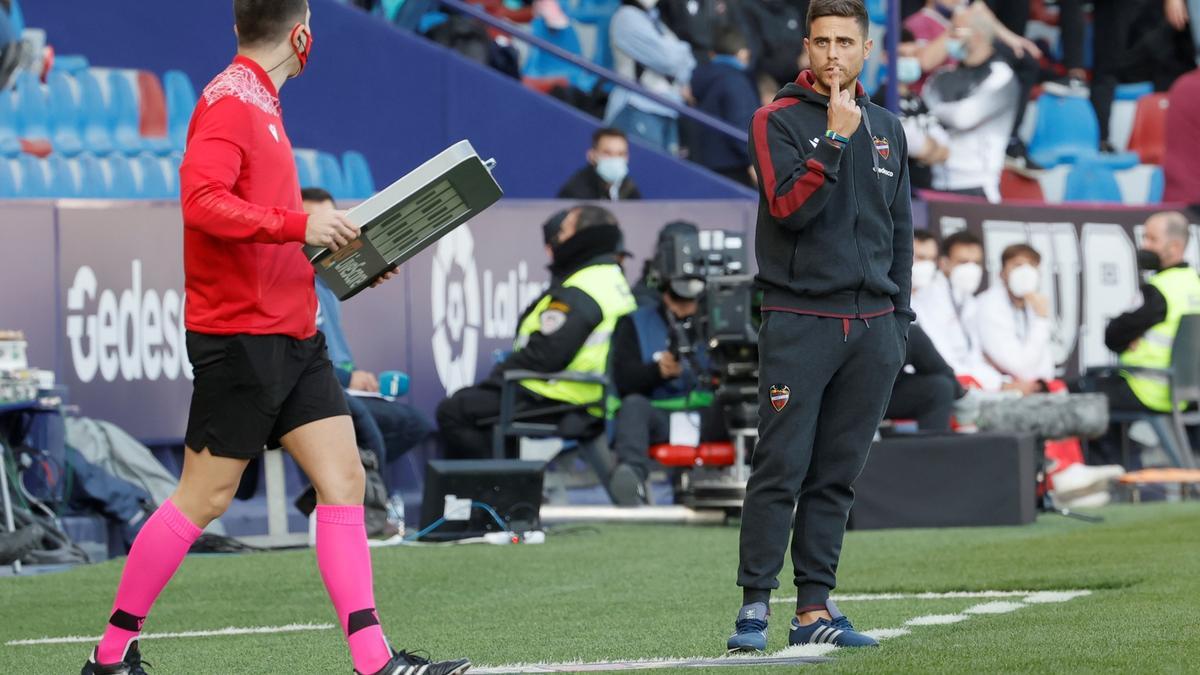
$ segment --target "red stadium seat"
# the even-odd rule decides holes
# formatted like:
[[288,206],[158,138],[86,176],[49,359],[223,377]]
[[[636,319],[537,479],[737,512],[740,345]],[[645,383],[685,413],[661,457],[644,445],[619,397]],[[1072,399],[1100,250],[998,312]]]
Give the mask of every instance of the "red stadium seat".
[[1165,133],[1168,101],[1166,93],[1157,93],[1142,97],[1137,104],[1129,145],[1129,150],[1138,154],[1143,164],[1161,164],[1166,142]]
[[1008,169],[1004,169],[1001,176],[1000,185],[1000,192],[1003,200],[1009,200],[1014,199],[1036,201],[1045,201],[1045,197],[1039,182],[1035,179],[1021,175]]
[[570,86],[570,82],[566,77],[560,76],[552,77],[522,77],[522,84],[527,88],[543,94],[549,94],[554,88],[559,87],[566,88]]
[[166,101],[163,89],[158,77],[153,73],[140,70],[137,74],[137,82],[139,98],[140,118],[139,122],[140,134],[144,137],[151,137],[164,138],[167,134],[167,120]]

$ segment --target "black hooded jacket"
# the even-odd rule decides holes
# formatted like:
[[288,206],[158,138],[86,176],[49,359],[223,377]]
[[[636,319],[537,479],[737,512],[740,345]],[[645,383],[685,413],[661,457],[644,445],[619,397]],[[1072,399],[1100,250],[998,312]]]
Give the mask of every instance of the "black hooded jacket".
[[913,234],[905,136],[899,120],[888,111],[872,104],[859,85],[856,95],[864,119],[845,148],[826,138],[828,98],[813,90],[811,71],[804,71],[796,82],[785,86],[772,103],[758,110],[751,125],[750,154],[760,178],[760,203],[756,234],[757,282],[764,291],[763,309],[850,319],[867,319],[895,311],[906,329],[915,316],[910,307]]

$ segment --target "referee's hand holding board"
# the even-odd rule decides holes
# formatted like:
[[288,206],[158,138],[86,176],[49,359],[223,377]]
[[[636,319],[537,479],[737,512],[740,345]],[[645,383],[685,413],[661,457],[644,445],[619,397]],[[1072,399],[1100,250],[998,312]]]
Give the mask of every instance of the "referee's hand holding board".
[[862,111],[856,103],[853,94],[849,91],[841,89],[840,80],[840,72],[835,72],[830,79],[831,88],[827,116],[827,128],[848,139],[857,129],[861,122]]
[[359,236],[360,228],[348,219],[343,211],[323,211],[314,213],[308,216],[305,236],[306,244],[326,248],[335,252]]

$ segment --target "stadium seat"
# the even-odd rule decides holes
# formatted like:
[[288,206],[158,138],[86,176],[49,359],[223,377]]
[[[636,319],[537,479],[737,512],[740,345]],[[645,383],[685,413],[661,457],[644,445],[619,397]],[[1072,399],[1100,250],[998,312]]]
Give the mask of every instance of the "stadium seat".
[[345,182],[347,196],[352,199],[365,200],[375,193],[375,184],[367,160],[361,153],[354,151],[348,151],[343,154],[343,178]]
[[80,74],[77,79],[80,86],[80,108],[82,116],[84,146],[86,150],[100,156],[105,156],[113,151],[110,110],[104,87],[94,69],[90,69]]
[[[524,67],[524,75],[537,78],[559,76],[564,76],[577,88],[585,92],[590,92],[596,84],[596,77],[583,69],[541,49],[531,48],[529,55]],[[582,57],[583,54],[578,35],[573,27],[569,25],[561,30],[551,30],[542,18],[538,17],[531,23],[531,30],[533,35],[559,47],[563,50]]]
[[168,134],[173,148],[178,151],[182,151],[185,145],[187,130],[193,110],[197,101],[195,91],[190,80],[186,74],[176,69],[165,73],[163,77],[163,84],[165,91]]
[[16,128],[16,119],[11,91],[3,90],[0,94],[0,158],[7,157],[13,157],[21,152],[21,146]]
[[115,154],[100,161],[106,175],[107,193],[107,198],[114,199],[136,199],[140,197],[138,186],[129,158]]
[[17,198],[33,199],[50,197],[49,188],[44,161],[27,154],[23,154],[14,162],[17,188],[16,194]]
[[865,4],[867,9],[870,22],[877,25],[886,25],[888,20],[888,4],[887,0],[867,0]]
[[107,73],[110,99],[114,149],[127,155],[133,156],[143,151],[145,145],[139,130],[139,106],[135,89],[130,71],[114,70]]
[[165,95],[161,83],[156,75],[147,71],[138,71],[136,75],[137,97],[139,108],[139,133],[147,150],[161,156],[167,156],[172,150],[171,143],[169,138]]
[[1114,100],[1120,100],[1137,101],[1144,97],[1153,93],[1154,89],[1153,83],[1148,81],[1143,82],[1125,83],[1117,85],[1114,92]]
[[67,74],[74,75],[84,71],[91,66],[86,56],[80,55],[56,55],[51,72],[59,72]]
[[1123,204],[1138,206],[1161,203],[1165,182],[1164,175],[1160,166],[1144,164],[1132,168],[1116,172],[1116,177],[1123,199]]
[[16,197],[17,190],[16,181],[11,168],[11,160],[0,157],[0,199],[11,198]]
[[80,178],[80,198],[99,199],[105,197],[109,194],[104,170],[100,162],[94,155],[84,154],[71,161],[78,165],[78,174]]
[[25,139],[47,139],[51,137],[48,124],[49,116],[45,93],[36,75],[28,71],[24,71],[17,76],[14,89],[15,101],[16,125],[18,135]]
[[296,163],[299,183],[302,188],[313,187],[324,187],[321,180],[320,170],[317,159],[317,151],[308,149],[293,149],[293,155]]
[[319,177],[319,184],[333,195],[336,200],[347,199],[346,184],[343,179],[341,167],[336,157],[330,153],[320,152],[317,158]]
[[1084,160],[1075,164],[1067,175],[1064,202],[1121,203],[1122,195],[1112,168],[1100,163]]
[[1000,191],[1003,201],[1015,199],[1033,201],[1046,201],[1042,188],[1037,180],[1020,175],[1008,169],[1004,169],[1001,174]]
[[1038,99],[1038,110],[1034,129],[1029,146],[1029,154],[1033,160],[1044,167],[1050,167],[1083,159],[1117,168],[1125,168],[1137,164],[1137,158],[1130,153],[1103,155],[1099,153],[1099,126],[1096,115],[1089,100],[1077,97],[1065,97],[1044,93]]
[[570,17],[578,22],[595,26],[596,32],[594,50],[590,58],[591,62],[606,68],[613,68],[613,60],[611,48],[610,30],[611,18],[620,5],[620,0],[579,0],[575,10],[569,12]]
[[171,197],[171,188],[167,174],[169,170],[162,159],[148,154],[144,154],[132,160],[131,165],[139,187],[137,193],[140,198],[147,199],[165,200]]
[[1161,164],[1166,142],[1166,119],[1168,104],[1167,94],[1159,93],[1146,96],[1138,101],[1129,142],[1129,150],[1137,153],[1143,164]]
[[49,170],[49,194],[55,198],[77,198],[81,197],[82,180],[79,174],[77,165],[73,166],[70,161],[58,153],[45,160]]
[[83,151],[82,120],[79,104],[79,93],[77,83],[74,77],[58,70],[50,74],[48,79],[50,102],[50,122],[54,152],[68,156],[75,156]]
[[182,153],[173,153],[165,159],[169,167],[170,175],[170,185],[173,198],[180,198],[180,189],[179,172],[182,160]]

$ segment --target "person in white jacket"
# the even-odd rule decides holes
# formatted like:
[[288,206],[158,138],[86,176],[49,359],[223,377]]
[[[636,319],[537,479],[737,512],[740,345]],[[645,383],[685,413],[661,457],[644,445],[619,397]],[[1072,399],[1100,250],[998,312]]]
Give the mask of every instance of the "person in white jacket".
[[1052,322],[1048,297],[1039,290],[1041,279],[1040,264],[1042,256],[1032,247],[1023,243],[1009,246],[1001,253],[1001,283],[994,284],[978,297],[977,318],[979,325],[978,331],[984,356],[993,367],[1011,380],[1017,389],[1025,393],[1045,391],[1047,382],[1055,377],[1055,366],[1052,345]]

